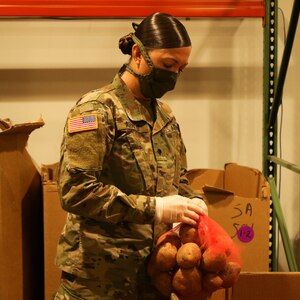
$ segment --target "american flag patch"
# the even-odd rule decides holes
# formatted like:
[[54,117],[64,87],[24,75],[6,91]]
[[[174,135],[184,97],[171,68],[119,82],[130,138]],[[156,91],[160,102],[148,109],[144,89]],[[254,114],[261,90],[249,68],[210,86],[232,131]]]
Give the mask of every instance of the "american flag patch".
[[78,117],[70,118],[68,122],[68,132],[71,133],[84,131],[89,130],[97,129],[98,127],[97,116],[92,114],[93,115],[86,115]]

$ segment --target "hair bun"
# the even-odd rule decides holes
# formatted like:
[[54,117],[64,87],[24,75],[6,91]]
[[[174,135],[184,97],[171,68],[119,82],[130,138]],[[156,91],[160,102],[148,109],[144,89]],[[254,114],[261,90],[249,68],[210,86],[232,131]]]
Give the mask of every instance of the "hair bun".
[[134,33],[130,33],[120,38],[119,43],[119,49],[123,52],[121,53],[131,55],[132,51],[132,47],[134,44],[134,42],[132,38],[133,34]]

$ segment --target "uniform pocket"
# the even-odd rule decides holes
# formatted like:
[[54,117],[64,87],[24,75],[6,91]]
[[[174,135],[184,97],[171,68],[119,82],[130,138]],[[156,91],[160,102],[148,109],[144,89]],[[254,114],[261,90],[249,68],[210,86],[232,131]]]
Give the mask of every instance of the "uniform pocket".
[[114,144],[107,163],[109,170],[112,174],[112,180],[121,190],[127,194],[149,194],[154,191],[156,163],[153,152],[153,148],[151,140],[150,131],[147,124],[139,127],[137,127],[130,123],[131,127],[127,124],[118,130]]
[[153,166],[151,170],[151,164],[153,164],[153,160],[148,156],[147,158],[145,147],[152,147],[152,146],[149,142],[148,146],[147,144],[142,145],[142,141],[137,132],[131,132],[131,133],[127,135],[127,138],[129,146],[134,156],[137,165],[143,178],[144,185],[146,190],[150,189],[151,185],[152,187],[154,183],[154,176],[153,172],[155,168],[155,166]]

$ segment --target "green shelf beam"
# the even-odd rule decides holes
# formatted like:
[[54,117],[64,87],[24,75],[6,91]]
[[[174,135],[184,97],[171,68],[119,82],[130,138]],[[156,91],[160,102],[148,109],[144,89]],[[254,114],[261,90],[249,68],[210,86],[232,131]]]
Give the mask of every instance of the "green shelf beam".
[[275,156],[268,156],[268,159],[276,163],[277,164],[282,166],[299,174],[300,174],[300,166],[298,166],[295,164],[294,164],[282,159]]
[[286,256],[287,261],[290,273],[291,272],[298,272],[297,264],[294,255],[292,248],[291,241],[290,241],[284,217],[280,202],[279,196],[278,195],[274,178],[269,178],[268,181],[270,185],[271,194],[272,198],[273,205],[277,221],[278,221],[278,225],[281,235]]

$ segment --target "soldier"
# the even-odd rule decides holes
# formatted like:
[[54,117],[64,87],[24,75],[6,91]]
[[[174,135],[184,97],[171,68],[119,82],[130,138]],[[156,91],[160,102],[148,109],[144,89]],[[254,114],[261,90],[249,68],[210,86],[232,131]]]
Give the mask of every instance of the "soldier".
[[68,212],[66,223],[59,240],[56,261],[57,266],[62,270],[61,283],[54,297],[55,300],[75,299],[98,300],[124,300],[165,299],[156,293],[146,274],[145,267],[150,253],[158,236],[170,229],[173,222],[183,222],[196,226],[200,213],[207,213],[207,208],[201,197],[189,187],[186,177],[186,154],[178,124],[169,107],[158,99],[174,88],[179,75],[187,65],[191,50],[191,41],[185,28],[179,20],[165,13],[156,13],[145,18],[139,25],[133,24],[134,32],[120,39],[119,47],[123,53],[131,55],[129,62],[122,67],[111,84],[88,93],[81,98],[71,110],[68,116],[61,147],[61,155],[58,184],[62,208]]

